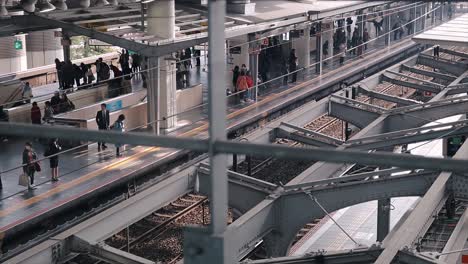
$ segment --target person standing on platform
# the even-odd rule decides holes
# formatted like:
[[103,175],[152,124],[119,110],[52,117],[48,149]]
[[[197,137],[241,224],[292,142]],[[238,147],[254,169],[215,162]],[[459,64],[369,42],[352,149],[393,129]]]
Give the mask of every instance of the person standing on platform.
[[292,49],[290,53],[289,59],[288,64],[289,62],[289,71],[291,75],[291,82],[294,83],[296,82],[297,78],[297,71],[296,73],[297,67],[297,59],[298,59],[295,53],[295,49]]
[[63,113],[74,110],[75,108],[75,106],[72,101],[68,98],[67,94],[63,93],[61,96],[59,109],[60,113]]
[[61,151],[61,147],[58,143],[58,139],[51,139],[49,143],[48,148],[45,154],[44,155],[48,157],[53,156],[49,158],[50,163],[51,173],[51,180],[54,182],[59,180],[58,177],[58,167],[59,159],[58,155],[54,155]]
[[22,97],[25,103],[30,103],[33,96],[32,91],[32,89],[29,82],[25,82],[23,86],[22,87]]
[[82,71],[83,85],[89,84],[88,83],[87,78],[88,78],[87,74],[88,70],[88,66],[82,62],[80,65],[81,73]]
[[52,107],[50,102],[48,101],[46,101],[45,104],[44,115],[42,119],[43,119],[43,121],[47,123],[52,117],[53,119],[54,111]]
[[440,50],[440,46],[439,45],[435,45],[437,46],[434,46],[433,51],[433,56],[435,57],[439,57],[440,53],[439,55]]
[[[125,131],[125,127],[124,123],[125,117],[123,114],[120,114],[118,118],[115,122],[112,127],[112,130],[119,132],[121,132],[121,133]],[[122,144],[118,143],[120,144],[115,144],[116,150],[116,157],[120,157],[121,156],[120,151],[120,147],[122,147]]]
[[51,99],[50,102],[51,106],[54,111],[54,114],[58,114],[60,111],[60,95],[58,91],[56,91],[55,93],[54,91],[54,95]]
[[238,78],[237,83],[237,91],[243,93],[240,93],[240,99],[242,103],[242,101],[243,99],[246,103],[248,99],[247,97],[248,89],[248,84],[246,76],[246,72],[241,70],[240,75]]
[[236,90],[237,80],[239,78],[240,72],[239,66],[236,65],[233,70],[233,75],[232,82],[234,89],[235,90]]
[[98,58],[98,60],[96,60],[95,65],[96,69],[97,81],[95,82],[99,83],[101,81],[100,77],[101,75],[100,71],[101,73],[101,62]]
[[347,50],[345,42],[344,44],[343,42],[340,46],[340,52],[341,50],[340,59],[340,65],[343,65],[345,60]]
[[369,31],[368,33],[367,28],[364,28],[363,37],[363,42],[365,43],[364,46],[364,50],[367,50],[367,44],[368,46],[367,42],[368,42],[370,38],[369,35]]
[[35,124],[40,125],[41,123],[41,110],[38,106],[37,102],[33,102],[32,104],[31,113],[31,120],[32,124]]
[[247,71],[246,75],[246,79],[248,87],[247,94],[247,101],[254,100],[254,96],[253,91],[254,84],[253,77],[251,75],[250,71]]
[[33,190],[37,188],[34,185],[34,175],[36,171],[40,171],[39,168],[39,164],[34,161],[38,158],[36,154],[33,150],[32,145],[30,142],[26,142],[22,157],[23,170],[24,174],[28,176],[29,181],[28,182],[28,190]]
[[62,67],[63,65],[61,61],[57,58],[55,60],[55,64],[57,76],[59,85],[59,89],[63,89],[63,71]]
[[[106,104],[101,104],[101,110],[97,112],[96,117],[96,122],[99,130],[108,130],[109,128],[110,117],[109,112],[106,107]],[[105,142],[98,142],[98,151],[101,151],[101,145],[103,150],[104,150],[108,147],[105,144]]]

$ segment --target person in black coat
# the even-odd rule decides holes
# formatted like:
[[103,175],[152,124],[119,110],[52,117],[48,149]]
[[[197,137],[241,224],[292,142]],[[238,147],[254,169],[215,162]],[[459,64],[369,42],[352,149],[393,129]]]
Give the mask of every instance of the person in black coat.
[[60,95],[58,91],[56,92],[55,92],[53,97],[51,98],[50,102],[52,109],[53,107],[54,113],[55,114],[61,113],[60,112]]
[[[58,155],[49,158],[51,171],[51,180],[55,182],[56,181],[58,181],[58,167],[59,159]],[[60,152],[61,151],[61,147],[58,143],[58,139],[51,139],[49,143],[48,148],[45,154],[45,156],[51,156],[56,154]]]
[[[106,104],[101,104],[101,110],[97,112],[96,117],[96,121],[99,130],[108,130],[109,128],[110,117],[109,112],[106,107]],[[98,151],[101,151],[101,145],[103,149],[106,149],[107,147],[105,144],[105,142],[98,142]]]

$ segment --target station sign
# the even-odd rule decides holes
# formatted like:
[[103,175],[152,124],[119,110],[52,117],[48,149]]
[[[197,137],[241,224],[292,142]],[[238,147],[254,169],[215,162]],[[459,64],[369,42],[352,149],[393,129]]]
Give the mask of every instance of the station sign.
[[122,109],[122,100],[118,100],[116,101],[111,102],[107,103],[106,102],[106,107],[110,113],[111,112],[112,112]]
[[14,42],[14,46],[15,50],[21,50],[23,49],[23,45],[21,40],[15,40]]

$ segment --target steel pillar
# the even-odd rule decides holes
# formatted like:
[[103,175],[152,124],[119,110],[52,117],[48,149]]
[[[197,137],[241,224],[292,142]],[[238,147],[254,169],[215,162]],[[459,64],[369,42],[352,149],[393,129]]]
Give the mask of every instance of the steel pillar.
[[382,242],[390,231],[390,214],[391,198],[386,198],[388,199],[384,199],[378,200],[378,205],[377,210],[378,208],[377,223],[377,241]]
[[208,29],[210,53],[208,79],[209,83],[208,96],[209,128],[208,153],[211,166],[210,173],[210,191],[209,198],[210,202],[211,222],[209,229],[193,228],[186,231],[184,242],[184,263],[191,264],[212,263],[227,264],[234,263],[236,259],[233,256],[233,251],[227,246],[224,235],[227,226],[228,202],[227,155],[215,152],[215,145],[217,141],[222,141],[226,140],[226,127],[225,64],[225,28],[226,0],[208,1],[208,17],[209,25]]

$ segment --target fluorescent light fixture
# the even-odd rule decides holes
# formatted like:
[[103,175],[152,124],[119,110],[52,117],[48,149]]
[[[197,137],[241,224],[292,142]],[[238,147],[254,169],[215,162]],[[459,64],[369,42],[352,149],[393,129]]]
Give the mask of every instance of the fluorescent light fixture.
[[80,7],[85,8],[89,8],[90,6],[90,0],[80,0]]
[[141,3],[143,4],[145,4],[156,1],[154,0],[142,0]]
[[65,0],[58,0],[53,3],[56,8],[60,10],[67,10],[68,8],[68,7]]
[[106,0],[97,0],[94,5],[94,6],[98,6],[97,7],[109,5],[109,2]]
[[21,0],[21,5],[24,11],[31,13],[33,13],[34,12],[36,8],[35,5],[37,2],[37,0]]
[[4,17],[8,16],[8,11],[5,6],[6,4],[6,0],[1,0],[0,3],[0,17]]
[[49,12],[55,10],[56,8],[55,6],[51,4],[48,0],[41,0],[38,5],[38,8],[41,13],[45,12]]

